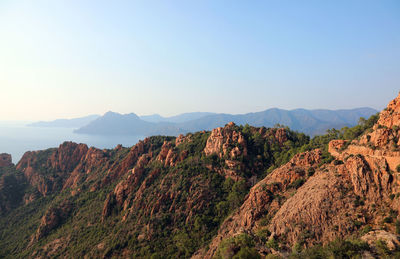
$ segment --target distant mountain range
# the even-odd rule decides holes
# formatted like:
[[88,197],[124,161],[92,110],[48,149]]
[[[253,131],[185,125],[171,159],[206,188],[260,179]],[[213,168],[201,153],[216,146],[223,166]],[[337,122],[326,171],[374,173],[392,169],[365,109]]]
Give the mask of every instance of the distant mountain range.
[[141,119],[150,122],[164,122],[181,123],[202,118],[211,115],[215,115],[215,113],[205,112],[194,112],[190,113],[185,113],[174,116],[168,117],[162,117],[161,115],[157,114],[150,115],[140,116]]
[[52,121],[41,121],[28,124],[28,126],[35,127],[51,127],[72,128],[79,128],[84,126],[88,124],[98,118],[102,116],[100,115],[90,115],[88,116],[71,119],[59,119]]
[[347,126],[353,126],[357,124],[360,117],[367,118],[376,113],[377,110],[365,107],[361,108],[338,110],[326,110],[322,109],[316,110],[297,109],[293,110],[286,110],[274,108],[259,112],[235,115],[229,114],[204,113],[200,112],[190,113],[186,113],[171,117],[163,117],[157,114],[138,117],[135,113],[125,114],[121,114],[112,112],[108,112],[102,116],[75,130],[76,133],[86,134],[107,135],[141,135],[145,136],[158,135],[175,135],[204,130],[210,130],[214,128],[223,126],[232,121],[240,125],[247,124],[258,127],[272,127],[277,124],[288,126],[292,129],[312,136],[322,134],[328,129],[333,128],[341,128]]

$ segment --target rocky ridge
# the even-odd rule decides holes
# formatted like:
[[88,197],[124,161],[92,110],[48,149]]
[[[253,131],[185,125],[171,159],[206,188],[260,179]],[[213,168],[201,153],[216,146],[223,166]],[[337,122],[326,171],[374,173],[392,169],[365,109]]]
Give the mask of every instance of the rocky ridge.
[[[387,237],[392,249],[398,246],[398,237],[395,233],[394,221],[399,220],[400,190],[400,154],[399,150],[400,100],[400,94],[380,114],[378,122],[358,139],[352,141],[334,140],[329,143],[329,151],[335,159],[331,163],[320,166],[320,152],[316,150],[296,155],[290,162],[274,171],[256,185],[252,187],[249,194],[241,207],[224,221],[219,230],[217,235],[210,244],[208,249],[199,250],[192,258],[210,258],[215,256],[222,241],[245,233],[255,239],[257,252],[263,255],[273,253],[288,257],[288,252],[296,245],[307,247],[317,244],[326,244],[338,238],[346,238],[364,227],[371,229],[364,239],[371,243],[377,241],[376,236]],[[268,240],[275,240],[280,245],[272,248],[265,245]],[[297,190],[291,190],[288,186],[300,178]],[[259,233],[269,233],[261,238]]]
[[[17,203],[18,210],[13,210],[7,197],[3,202],[0,198],[0,205],[4,205],[5,220],[9,220],[7,215],[14,215],[12,220],[26,217],[27,213],[34,213],[28,222],[7,230],[14,239],[11,243],[22,242],[18,237],[22,232],[29,233],[29,242],[20,251],[33,258],[37,258],[61,255],[98,257],[139,255],[148,256],[148,246],[154,251],[161,251],[170,256],[188,257],[206,241],[211,239],[222,220],[232,209],[239,206],[246,192],[269,167],[276,166],[272,152],[288,152],[292,146],[302,146],[307,140],[304,135],[291,132],[287,129],[244,127],[230,123],[223,127],[217,128],[209,132],[201,132],[173,137],[156,136],[147,138],[130,148],[119,146],[111,150],[102,150],[71,142],[65,142],[57,148],[40,151],[26,152],[17,165],[11,168],[24,184]],[[195,237],[190,245],[179,245],[179,240],[188,235]],[[69,247],[87,247],[79,254]],[[120,249],[113,248],[114,240],[121,240]],[[91,233],[91,238],[81,238],[83,233]],[[159,243],[168,244],[168,250],[165,245],[158,247]],[[108,233],[104,237],[97,233]],[[87,242],[85,246],[80,244]]]

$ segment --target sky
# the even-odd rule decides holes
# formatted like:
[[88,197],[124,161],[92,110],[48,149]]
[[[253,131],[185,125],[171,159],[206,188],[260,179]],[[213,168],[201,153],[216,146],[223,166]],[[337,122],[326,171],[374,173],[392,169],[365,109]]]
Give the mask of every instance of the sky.
[[187,112],[201,111],[224,113],[243,113],[259,111],[274,107],[285,109],[306,108],[342,109],[368,106],[380,110],[400,92],[400,0],[349,0],[327,1],[268,0],[258,1],[218,0],[146,1],[58,0],[0,0],[0,120],[44,120],[79,117],[90,114],[102,114],[110,110],[117,112],[144,115],[156,113],[166,116]]

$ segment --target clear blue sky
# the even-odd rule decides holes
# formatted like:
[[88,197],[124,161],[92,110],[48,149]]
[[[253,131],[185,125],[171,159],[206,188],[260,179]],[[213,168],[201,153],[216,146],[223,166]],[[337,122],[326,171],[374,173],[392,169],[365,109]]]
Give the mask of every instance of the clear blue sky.
[[236,113],[258,111],[273,107],[288,109],[299,108],[321,108],[336,109],[366,106],[381,109],[400,91],[400,1],[353,0],[333,1],[287,1],[283,0],[265,1],[162,1],[37,0],[33,1],[0,0],[0,120],[20,119],[29,120],[74,117],[95,113],[100,114],[110,110],[123,113],[174,115],[182,112],[201,111]]

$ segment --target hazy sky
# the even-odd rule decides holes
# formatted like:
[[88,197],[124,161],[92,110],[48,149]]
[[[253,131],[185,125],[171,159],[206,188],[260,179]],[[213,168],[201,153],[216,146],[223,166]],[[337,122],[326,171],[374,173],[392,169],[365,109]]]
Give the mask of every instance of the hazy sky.
[[181,112],[201,111],[239,113],[258,111],[273,107],[288,109],[299,108],[322,108],[335,109],[365,106],[381,109],[400,91],[400,1],[371,0],[315,1],[266,1],[201,0],[161,1],[37,0],[0,0],[0,120],[24,119],[31,120],[75,117],[94,113],[101,114],[109,110],[125,113],[173,115]]

